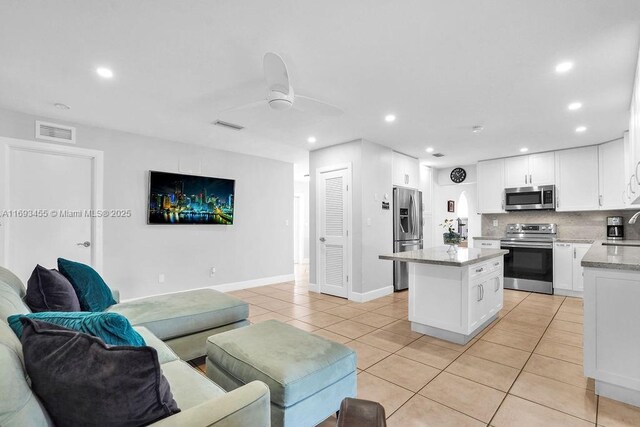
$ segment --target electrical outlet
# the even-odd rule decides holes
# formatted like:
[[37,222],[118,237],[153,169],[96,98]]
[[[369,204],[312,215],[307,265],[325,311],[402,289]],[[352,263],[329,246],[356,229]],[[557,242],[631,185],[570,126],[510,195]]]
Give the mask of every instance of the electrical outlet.
[[211,267],[210,270],[210,277],[214,277],[216,273],[216,269],[215,267]]
[[289,220],[287,220],[289,219],[285,220],[285,226],[289,226]]
[[493,220],[493,225],[494,227],[498,227],[499,223],[499,221],[497,220]]
[[158,277],[158,283],[164,283],[165,281],[165,274],[161,273],[160,273]]

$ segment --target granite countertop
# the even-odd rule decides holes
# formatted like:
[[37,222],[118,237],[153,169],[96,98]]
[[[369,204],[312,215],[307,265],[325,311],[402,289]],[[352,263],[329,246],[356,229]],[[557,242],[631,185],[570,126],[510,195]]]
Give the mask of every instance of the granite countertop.
[[431,248],[418,250],[385,255],[380,255],[379,258],[387,260],[411,262],[459,267],[476,264],[503,255],[508,254],[508,250],[496,249],[464,248],[458,248],[456,253],[448,253],[449,246],[439,246]]
[[631,270],[640,271],[640,241],[636,240],[610,241],[597,240],[592,246],[583,258],[581,263],[582,267],[601,268],[623,270]]
[[594,243],[595,239],[590,239],[570,238],[559,238],[555,239],[555,242],[564,243],[581,243],[590,244]]

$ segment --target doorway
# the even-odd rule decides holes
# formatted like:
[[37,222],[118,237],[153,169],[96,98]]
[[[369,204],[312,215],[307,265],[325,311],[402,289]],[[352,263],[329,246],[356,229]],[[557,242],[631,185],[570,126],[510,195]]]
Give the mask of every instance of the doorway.
[[103,205],[103,156],[101,151],[0,137],[0,163],[3,167],[0,176],[0,239],[0,258],[2,265],[10,269],[25,282],[37,264],[54,269],[58,257],[89,264],[98,271],[102,271],[102,217],[97,216]]

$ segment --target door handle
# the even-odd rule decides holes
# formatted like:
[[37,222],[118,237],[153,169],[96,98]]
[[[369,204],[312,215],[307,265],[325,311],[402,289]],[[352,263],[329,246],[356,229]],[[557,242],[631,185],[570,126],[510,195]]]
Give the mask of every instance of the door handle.
[[320,237],[319,240],[320,242],[324,242],[327,240],[323,237]]
[[82,246],[86,248],[90,247],[91,245],[92,244],[88,241],[83,242],[77,243],[77,246]]

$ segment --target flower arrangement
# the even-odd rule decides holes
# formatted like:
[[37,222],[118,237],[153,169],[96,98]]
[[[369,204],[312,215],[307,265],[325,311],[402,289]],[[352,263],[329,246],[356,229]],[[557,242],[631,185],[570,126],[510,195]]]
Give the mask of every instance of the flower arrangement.
[[455,219],[446,219],[439,225],[448,231],[443,234],[443,239],[445,244],[454,245],[458,245],[461,241],[461,235],[455,231]]

